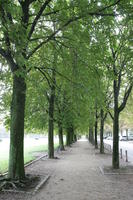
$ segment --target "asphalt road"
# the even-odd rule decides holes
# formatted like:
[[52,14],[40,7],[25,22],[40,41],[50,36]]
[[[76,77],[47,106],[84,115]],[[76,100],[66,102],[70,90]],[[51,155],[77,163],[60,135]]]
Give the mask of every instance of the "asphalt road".
[[[132,163],[133,165],[133,141],[119,141],[119,149],[122,149],[123,155],[125,158],[125,152],[127,149],[128,157],[128,161]],[[111,150],[113,146],[113,141],[111,140],[106,140],[105,138],[104,143],[106,144],[110,144],[111,146]]]

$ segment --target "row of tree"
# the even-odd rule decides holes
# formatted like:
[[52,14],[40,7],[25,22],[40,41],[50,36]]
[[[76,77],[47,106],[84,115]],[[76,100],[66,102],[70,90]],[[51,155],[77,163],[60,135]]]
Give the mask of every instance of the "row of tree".
[[[102,24],[102,28],[99,27],[98,34],[102,34],[98,36],[103,41],[97,40],[99,44],[99,49],[101,49],[101,53],[98,52],[99,55],[101,55],[101,59],[100,63],[103,70],[103,75],[101,85],[105,84],[102,90],[103,94],[102,103],[102,109],[97,99],[96,100],[95,110],[96,114],[95,125],[95,145],[97,148],[97,120],[98,116],[97,113],[97,103],[100,107],[99,112],[101,126],[100,130],[101,144],[100,150],[102,154],[103,148],[103,132],[104,122],[108,113],[112,119],[113,123],[113,149],[112,164],[113,168],[119,168],[119,118],[120,114],[124,109],[127,103],[128,98],[132,90],[133,84],[133,78],[132,55],[132,49],[131,28],[132,24],[131,16],[125,17],[118,17],[106,26]],[[104,27],[104,32],[103,30]],[[104,40],[104,45],[103,43]],[[100,100],[101,102],[101,97]]]
[[101,153],[103,146],[102,141],[104,126],[104,122],[108,112],[113,120],[113,133],[114,137],[113,152],[113,167],[118,169],[119,165],[118,153],[119,115],[124,108],[132,88],[132,52],[131,45],[132,41],[131,37],[132,33],[132,1],[113,0],[109,1],[96,1],[80,0],[76,1],[62,0],[55,1],[51,0],[5,0],[4,2],[0,0],[0,45],[1,81],[5,88],[5,92],[2,96],[2,107],[11,114],[5,119],[10,128],[10,150],[8,175],[10,179],[21,179],[25,178],[23,149],[24,137],[24,130],[34,131],[38,130],[42,131],[48,129],[48,150],[50,158],[54,158],[54,142],[53,140],[54,130],[58,130],[60,145],[60,149],[64,150],[63,137],[63,130],[65,130],[68,146],[76,139],[76,132],[82,132],[90,130],[90,139],[93,132],[93,128],[95,125],[95,145],[97,148],[97,122],[100,115],[101,122]]

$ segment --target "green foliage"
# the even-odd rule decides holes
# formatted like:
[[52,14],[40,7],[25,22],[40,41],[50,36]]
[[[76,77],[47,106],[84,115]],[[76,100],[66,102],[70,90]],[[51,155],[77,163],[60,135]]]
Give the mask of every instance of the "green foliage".
[[[111,49],[118,50],[117,65],[117,70],[120,71],[120,65],[126,57],[126,64],[122,73],[126,74],[122,80],[122,88],[120,92],[121,96],[119,102],[121,103],[127,81],[131,84],[133,75],[132,66],[132,28],[131,11],[130,7],[132,1],[121,2],[115,6],[110,6],[115,1],[92,1],[82,0],[74,1],[65,0],[53,1],[49,4],[41,15],[30,38],[29,33],[34,22],[35,17],[42,6],[42,1],[34,1],[30,4],[29,9],[28,23],[22,20],[26,11],[24,12],[20,2],[7,0],[1,3],[5,13],[5,19],[0,12],[0,45],[5,50],[10,50],[14,62],[19,66],[15,73],[25,78],[27,85],[27,93],[25,115],[25,129],[29,132],[42,131],[47,129],[48,119],[48,99],[52,83],[52,70],[54,67],[54,61],[53,47],[58,57],[56,71],[56,91],[55,114],[55,122],[61,121],[63,127],[66,128],[68,124],[73,124],[76,130],[88,131],[89,124],[94,125],[95,119],[95,110],[97,105],[98,112],[102,108],[108,112],[108,104],[110,99],[112,104],[113,100],[109,97],[112,90],[112,81],[118,78],[114,75],[113,68],[113,60],[111,54]],[[12,79],[8,70],[4,70],[1,79],[4,84],[9,86],[2,95],[2,105],[4,109],[8,111],[8,117],[6,117],[6,123],[9,127],[10,121],[9,113],[12,91]],[[112,14],[117,11],[121,16],[119,17],[115,16],[103,16],[106,14]],[[10,43],[10,49],[5,40],[5,33],[9,37]],[[1,63],[6,63],[10,64],[8,60],[1,59]],[[9,14],[13,17],[11,21]],[[2,23],[4,19],[6,23]],[[103,9],[103,11],[98,10]]]

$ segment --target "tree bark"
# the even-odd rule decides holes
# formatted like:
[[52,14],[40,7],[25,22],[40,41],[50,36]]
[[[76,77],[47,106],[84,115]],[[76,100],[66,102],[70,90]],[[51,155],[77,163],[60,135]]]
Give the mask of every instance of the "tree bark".
[[71,144],[74,143],[74,130],[72,125],[71,124],[70,131],[70,142]]
[[55,91],[55,86],[52,86],[51,91],[51,95],[49,101],[49,123],[48,127],[49,125],[48,132],[48,154],[49,158],[52,158],[50,159],[54,158],[54,119],[53,121],[54,113],[54,107]]
[[97,134],[98,126],[98,116],[97,105],[96,103],[96,107],[95,110],[96,108],[95,115],[95,141],[94,139],[95,145],[95,149],[98,149]]
[[74,142],[77,142],[77,135],[75,133],[73,137]]
[[69,134],[71,134],[70,130],[71,132],[70,128],[67,128],[66,133],[66,146],[70,146],[71,144],[71,135]]
[[112,162],[112,166],[114,169],[118,169],[119,167],[119,118],[118,103],[118,93],[116,81],[114,79],[114,113],[113,128],[113,151]]
[[98,149],[97,137],[97,133],[98,123],[96,118],[95,125],[95,148]]
[[[49,125],[48,132],[48,154],[49,158],[53,159],[54,157],[54,111],[55,95],[55,86],[56,82],[55,78],[56,74],[55,73],[55,69],[52,69],[52,78],[53,82],[51,88],[50,87],[51,91],[51,92],[49,100],[49,123],[48,127]],[[54,61],[55,63],[55,60]]]
[[113,151],[112,162],[113,162],[112,164],[114,169],[118,169],[119,167],[119,114],[117,110],[116,109],[114,115],[113,130]]
[[61,151],[65,150],[64,146],[63,135],[63,129],[61,124],[59,122],[58,124],[59,138],[59,146]]
[[100,153],[103,154],[104,152],[104,146],[103,139],[104,125],[104,121],[103,117],[104,119],[104,114],[103,109],[101,109],[100,116]]
[[13,90],[11,106],[11,115],[10,134],[10,145],[9,160],[8,177],[12,179],[23,179],[25,178],[24,161],[24,120],[25,107],[26,89],[26,84],[24,78],[21,77],[14,74],[13,77]]
[[94,139],[93,128],[91,127],[89,127],[89,140],[94,146]]

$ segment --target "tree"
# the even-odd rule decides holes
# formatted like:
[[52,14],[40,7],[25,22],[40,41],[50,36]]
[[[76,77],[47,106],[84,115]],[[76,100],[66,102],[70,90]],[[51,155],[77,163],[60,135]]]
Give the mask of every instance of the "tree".
[[[26,92],[26,80],[29,72],[32,67],[31,63],[30,65],[31,60],[38,50],[45,45],[54,38],[54,36],[58,34],[71,23],[77,20],[88,17],[99,16],[111,16],[115,14],[112,12],[112,8],[118,4],[120,0],[113,2],[108,1],[107,3],[103,2],[100,6],[94,3],[94,4],[87,1],[78,1],[78,5],[75,1],[74,6],[76,9],[74,16],[71,16],[71,12],[67,9],[70,8],[70,1],[57,1],[47,0],[44,2],[32,0],[21,0],[15,1],[7,0],[4,2],[0,0],[0,29],[1,27],[0,36],[0,43],[1,45],[0,50],[0,54],[8,64],[10,68],[13,80],[13,88],[11,108],[10,139],[11,139],[10,146],[9,173],[8,174],[9,178],[14,179],[22,179],[25,177],[24,166],[23,149],[24,127],[25,108]],[[54,19],[58,19],[58,24],[57,29],[53,32],[52,28],[51,28],[49,19],[51,15],[58,16]],[[105,11],[109,10],[109,12]]]
[[125,107],[129,96],[132,90],[132,83],[133,85],[132,76],[132,61],[130,44],[128,40],[130,32],[130,28],[129,24],[125,24],[125,19],[120,20],[120,22],[117,18],[112,24],[113,25],[108,25],[108,27],[105,32],[106,32],[106,41],[107,47],[108,49],[106,54],[104,57],[104,61],[110,81],[112,82],[113,102],[113,115],[111,116],[113,120],[113,151],[112,164],[113,168],[119,168],[119,116]]

